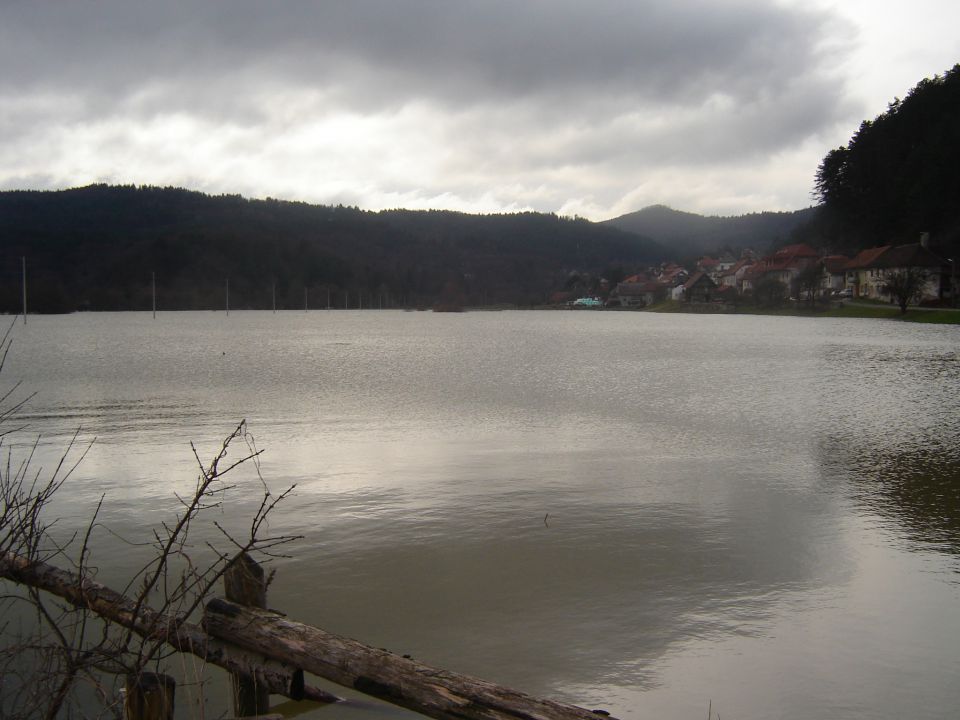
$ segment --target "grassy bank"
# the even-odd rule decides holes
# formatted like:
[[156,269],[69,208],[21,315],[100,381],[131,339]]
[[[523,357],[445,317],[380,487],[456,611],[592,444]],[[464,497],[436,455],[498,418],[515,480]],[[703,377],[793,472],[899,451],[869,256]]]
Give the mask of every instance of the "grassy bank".
[[[905,314],[901,314],[899,308],[886,305],[845,304],[826,308],[819,307],[789,306],[773,308],[744,305],[710,312],[723,312],[727,314],[747,314],[780,316],[858,318],[885,319],[901,321],[942,324],[960,324],[960,310],[942,309],[909,308]],[[706,314],[702,308],[675,301],[668,301],[649,307],[645,312]]]

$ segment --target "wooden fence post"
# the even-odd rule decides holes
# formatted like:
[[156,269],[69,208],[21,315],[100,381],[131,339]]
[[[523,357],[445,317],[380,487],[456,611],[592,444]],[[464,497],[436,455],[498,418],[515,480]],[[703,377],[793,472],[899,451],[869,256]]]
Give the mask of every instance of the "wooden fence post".
[[124,704],[126,720],[174,720],[175,679],[167,675],[145,672],[137,674],[128,676],[126,682],[126,694]]
[[[224,575],[225,596],[231,601],[245,606],[266,609],[266,583],[263,568],[246,552],[240,554]],[[257,682],[256,678],[248,678],[233,674],[231,678],[234,701],[234,711],[237,717],[259,716],[269,713],[269,691]]]

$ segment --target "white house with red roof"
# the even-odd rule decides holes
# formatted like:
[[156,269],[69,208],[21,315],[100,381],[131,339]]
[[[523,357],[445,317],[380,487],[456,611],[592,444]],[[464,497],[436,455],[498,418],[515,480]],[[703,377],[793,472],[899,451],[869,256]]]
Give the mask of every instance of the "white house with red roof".
[[907,270],[919,271],[926,279],[921,294],[921,300],[940,300],[943,296],[943,278],[946,262],[927,248],[925,242],[896,246],[883,246],[865,249],[846,264],[845,286],[851,289],[854,297],[885,299],[889,297],[883,289],[887,279],[892,273]]

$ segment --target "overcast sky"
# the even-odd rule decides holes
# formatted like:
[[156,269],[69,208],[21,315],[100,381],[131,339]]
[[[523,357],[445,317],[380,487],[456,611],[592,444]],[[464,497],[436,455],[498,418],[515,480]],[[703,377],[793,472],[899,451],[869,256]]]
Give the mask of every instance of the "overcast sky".
[[445,208],[476,212],[534,210],[604,219],[659,203],[694,212],[723,215],[807,207],[817,165],[827,150],[846,143],[862,119],[874,117],[919,81],[960,63],[960,3],[938,0],[332,0],[82,1],[0,0],[0,189],[56,189],[98,182],[181,186],[209,192],[380,208]]

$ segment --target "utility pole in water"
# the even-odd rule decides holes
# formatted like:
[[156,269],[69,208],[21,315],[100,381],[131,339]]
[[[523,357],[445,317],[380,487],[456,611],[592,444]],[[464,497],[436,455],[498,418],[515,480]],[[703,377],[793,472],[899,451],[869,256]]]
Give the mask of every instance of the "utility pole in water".
[[156,293],[155,272],[151,272],[152,298],[152,316],[154,320],[156,317]]
[[225,278],[225,305],[226,315],[229,316],[229,278]]
[[23,323],[26,324],[27,320],[27,297],[26,274],[26,261],[25,256],[22,256],[22,301]]

